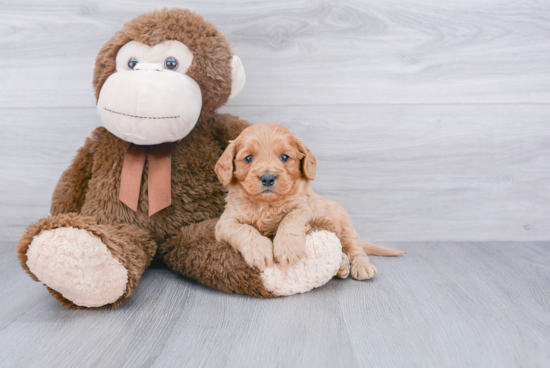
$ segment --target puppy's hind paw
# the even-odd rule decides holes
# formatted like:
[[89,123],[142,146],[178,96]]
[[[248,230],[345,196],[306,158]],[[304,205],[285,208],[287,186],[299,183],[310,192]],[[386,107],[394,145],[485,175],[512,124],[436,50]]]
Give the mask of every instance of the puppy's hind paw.
[[377,274],[377,268],[373,265],[367,261],[367,262],[361,261],[363,262],[357,262],[351,265],[351,275],[353,279],[360,280],[364,280],[372,278],[373,276]]
[[336,276],[340,278],[346,278],[349,276],[350,272],[350,267],[351,269],[349,258],[345,253],[342,253],[342,261],[340,267],[340,268],[337,273]]

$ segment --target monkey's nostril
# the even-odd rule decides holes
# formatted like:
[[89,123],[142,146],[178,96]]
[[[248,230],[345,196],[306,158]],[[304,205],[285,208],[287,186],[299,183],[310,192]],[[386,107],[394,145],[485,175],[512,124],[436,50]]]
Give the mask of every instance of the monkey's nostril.
[[265,174],[260,177],[260,180],[263,186],[268,187],[272,186],[274,183],[276,179],[275,175],[271,174]]

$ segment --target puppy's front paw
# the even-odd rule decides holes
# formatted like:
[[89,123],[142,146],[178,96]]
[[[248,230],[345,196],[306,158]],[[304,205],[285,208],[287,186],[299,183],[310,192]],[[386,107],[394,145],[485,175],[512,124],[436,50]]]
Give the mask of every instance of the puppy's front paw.
[[305,252],[305,240],[306,242],[305,233],[303,237],[298,236],[277,234],[275,238],[273,243],[274,255],[276,261],[282,265],[285,266],[294,264],[300,260],[304,256]]
[[369,260],[360,259],[352,262],[351,269],[351,275],[353,279],[359,280],[363,280],[372,278],[373,276],[377,274],[377,268],[368,261]]
[[241,253],[244,259],[248,266],[252,268],[256,268],[262,271],[267,267],[271,267],[273,264],[273,243],[269,238],[261,236],[253,240],[250,245],[241,249]]

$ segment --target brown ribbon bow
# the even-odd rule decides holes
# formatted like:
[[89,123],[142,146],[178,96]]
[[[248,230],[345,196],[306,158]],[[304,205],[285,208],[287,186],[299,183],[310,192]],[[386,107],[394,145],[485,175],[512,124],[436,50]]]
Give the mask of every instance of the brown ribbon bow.
[[171,205],[171,143],[164,143],[158,145],[144,146],[131,144],[125,156],[121,176],[119,199],[130,208],[134,211],[137,212],[142,176],[145,163],[148,153],[149,159],[148,182],[149,216]]

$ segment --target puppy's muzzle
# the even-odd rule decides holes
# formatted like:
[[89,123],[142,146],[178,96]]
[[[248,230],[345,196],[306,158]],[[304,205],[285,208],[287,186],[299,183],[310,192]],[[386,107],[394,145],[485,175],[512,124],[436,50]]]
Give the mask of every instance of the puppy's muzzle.
[[275,182],[276,180],[276,176],[272,174],[265,174],[260,177],[260,180],[263,186],[267,187],[271,187]]

